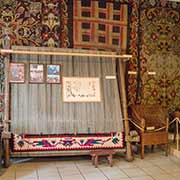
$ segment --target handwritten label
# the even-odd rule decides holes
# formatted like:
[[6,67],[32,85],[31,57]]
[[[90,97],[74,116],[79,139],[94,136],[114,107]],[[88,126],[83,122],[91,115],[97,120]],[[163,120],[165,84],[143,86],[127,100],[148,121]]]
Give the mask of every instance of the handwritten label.
[[92,78],[74,77],[63,77],[63,98],[64,102],[97,102],[101,101],[100,92],[100,85],[99,78]]

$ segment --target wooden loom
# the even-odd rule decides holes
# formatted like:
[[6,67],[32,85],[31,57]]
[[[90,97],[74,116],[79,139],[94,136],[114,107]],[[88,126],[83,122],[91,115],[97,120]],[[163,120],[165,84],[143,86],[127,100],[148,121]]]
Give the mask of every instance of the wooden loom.
[[[116,62],[116,67],[118,67],[118,82],[121,86],[121,91],[120,89],[121,96],[121,100],[123,111],[123,115],[125,132],[125,136],[128,137],[129,135],[129,125],[127,111],[126,93],[125,90],[125,69],[126,61],[122,61],[131,58],[131,55],[119,55],[115,53],[96,52],[90,51],[78,50],[47,48],[31,48],[29,49],[21,47],[19,51],[19,47],[12,47],[12,49],[1,49],[0,52],[5,55],[5,78],[6,76],[5,83],[5,109],[4,130],[5,130],[3,134],[5,150],[5,163],[6,167],[8,167],[10,162],[10,153],[9,149],[10,149],[9,145],[10,131],[11,133],[10,125],[12,124],[9,111],[10,111],[10,99],[11,91],[10,93],[9,72],[9,65],[11,60],[10,58],[10,54],[13,55],[21,54],[38,55],[43,55],[53,57],[51,56],[79,57],[89,57],[88,61],[93,61],[92,57],[97,58],[106,58],[108,62],[109,60],[112,61]],[[126,143],[127,155],[127,160],[131,160],[132,159],[131,154],[130,143],[128,142]],[[63,155],[69,153],[65,152],[64,151]],[[37,152],[34,156],[38,156]],[[52,156],[52,153],[48,154]],[[75,153],[78,154],[77,150]]]

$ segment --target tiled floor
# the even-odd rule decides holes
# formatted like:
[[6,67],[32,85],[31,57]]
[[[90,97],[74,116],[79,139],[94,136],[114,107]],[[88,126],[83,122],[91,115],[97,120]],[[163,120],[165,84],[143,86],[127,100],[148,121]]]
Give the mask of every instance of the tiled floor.
[[170,156],[166,157],[163,153],[165,152],[161,152],[149,153],[145,154],[145,158],[146,159],[142,160],[136,155],[134,161],[128,162],[121,156],[115,156],[113,159],[113,167],[109,167],[105,158],[100,159],[100,165],[96,169],[91,163],[90,157],[86,156],[76,157],[70,157],[64,158],[60,157],[56,158],[44,158],[32,159],[32,161],[15,163],[9,167],[1,177],[0,175],[0,180],[180,180],[180,159]]

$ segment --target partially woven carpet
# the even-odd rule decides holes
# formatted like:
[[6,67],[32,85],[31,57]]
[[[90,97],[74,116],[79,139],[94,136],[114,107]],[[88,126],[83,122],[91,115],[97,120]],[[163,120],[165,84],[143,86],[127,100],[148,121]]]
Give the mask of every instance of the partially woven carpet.
[[102,149],[115,149],[124,148],[124,140],[123,133],[107,133],[105,134],[90,134],[66,135],[22,135],[14,134],[13,137],[13,142],[12,151],[15,152],[19,152],[38,151],[51,151],[56,150],[54,151],[63,150],[81,150]]

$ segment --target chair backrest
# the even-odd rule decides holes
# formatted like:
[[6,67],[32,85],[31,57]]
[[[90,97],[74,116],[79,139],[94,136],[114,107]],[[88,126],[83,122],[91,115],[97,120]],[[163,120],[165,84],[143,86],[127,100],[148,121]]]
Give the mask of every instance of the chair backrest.
[[133,117],[136,121],[136,118],[139,118],[139,122],[142,119],[146,120],[145,121],[145,125],[146,127],[150,127],[154,126],[156,128],[154,129],[160,128],[166,125],[166,123],[167,111],[164,109],[159,105],[142,105],[137,104],[139,105],[133,105],[131,106],[132,114]]

